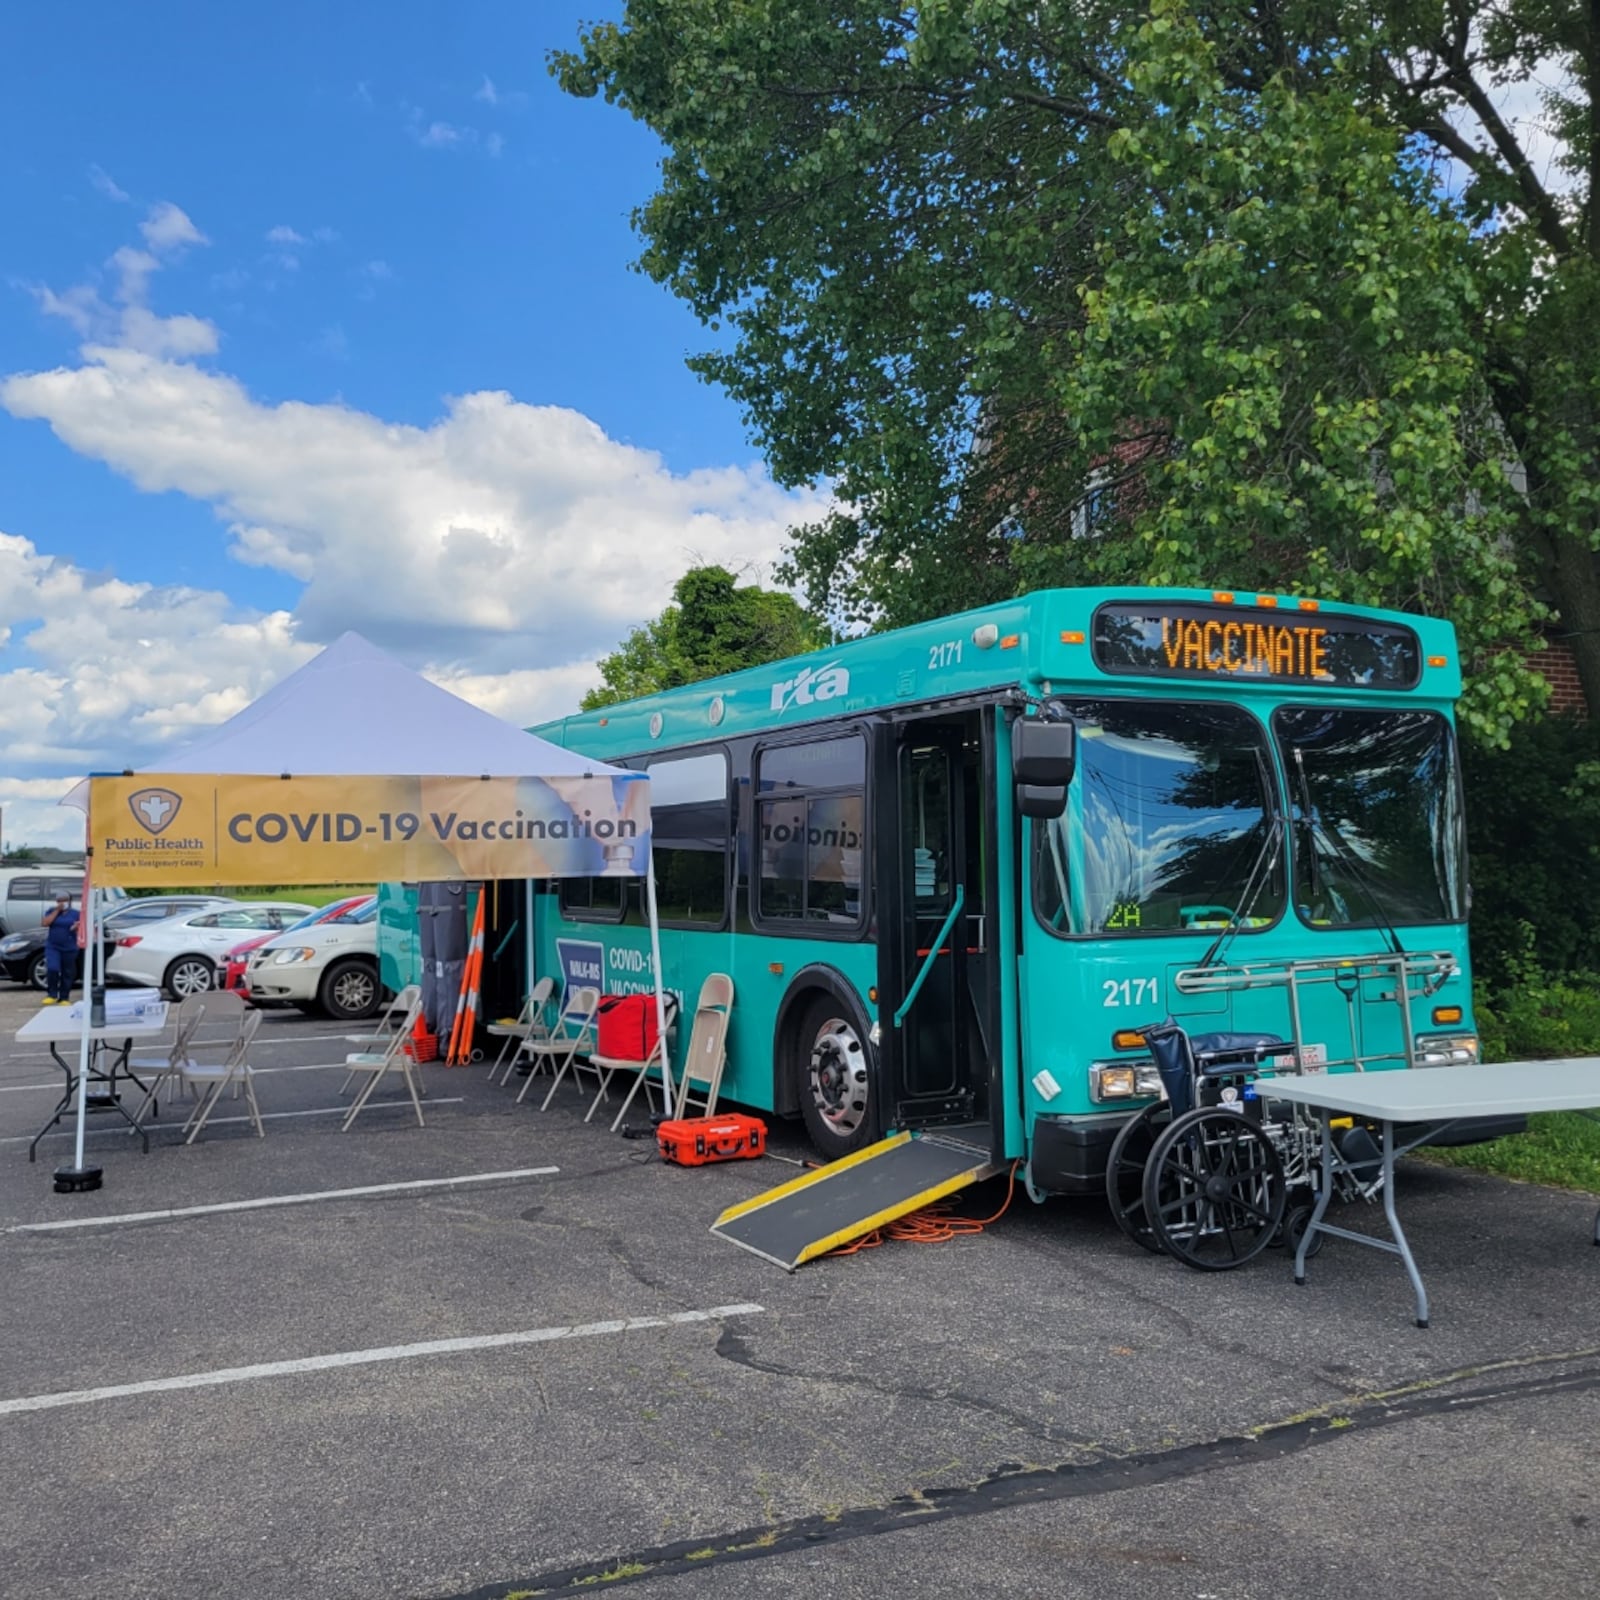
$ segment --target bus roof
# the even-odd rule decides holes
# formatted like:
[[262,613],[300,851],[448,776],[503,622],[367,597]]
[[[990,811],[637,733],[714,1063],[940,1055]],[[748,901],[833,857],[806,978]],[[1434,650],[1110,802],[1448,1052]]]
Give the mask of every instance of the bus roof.
[[1145,690],[1193,697],[1339,693],[1343,699],[1454,701],[1461,689],[1454,628],[1446,621],[1394,611],[1285,597],[1173,588],[1042,589],[1010,601],[886,632],[853,638],[826,649],[537,725],[530,731],[552,742],[602,757],[784,728],[842,716],[1018,688],[1037,694]]

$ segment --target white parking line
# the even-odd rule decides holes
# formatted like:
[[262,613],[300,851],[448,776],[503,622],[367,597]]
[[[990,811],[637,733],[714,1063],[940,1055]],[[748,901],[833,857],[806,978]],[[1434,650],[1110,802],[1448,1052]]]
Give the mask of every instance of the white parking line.
[[8,1226],[0,1231],[7,1234],[54,1231],[183,1218],[227,1212],[307,1204],[322,1201],[440,1189],[456,1189],[473,1185],[507,1183],[535,1176],[554,1175],[561,1169],[553,1166],[441,1178],[404,1181],[326,1191],[320,1191],[178,1208]]
[[765,1308],[752,1302],[653,1316],[630,1317],[592,1323],[441,1340],[324,1355],[88,1389],[46,1394],[0,1401],[1,1416],[153,1393],[217,1386],[413,1358],[519,1346],[721,1320],[729,1317],[760,1314]]
[[[263,1113],[262,1121],[324,1115],[348,1115],[349,1104],[339,1106],[277,1113]],[[210,1118],[206,1126],[212,1127],[251,1122],[248,1116]],[[433,1107],[464,1103],[466,1096],[442,1098],[427,1098],[426,1105]],[[66,1129],[45,1134],[45,1139],[75,1138],[75,1130]],[[0,1138],[0,1145],[8,1144],[31,1143],[32,1139],[27,1135]],[[392,1102],[395,1108],[409,1102]],[[158,1131],[162,1125],[158,1123],[154,1125]]]

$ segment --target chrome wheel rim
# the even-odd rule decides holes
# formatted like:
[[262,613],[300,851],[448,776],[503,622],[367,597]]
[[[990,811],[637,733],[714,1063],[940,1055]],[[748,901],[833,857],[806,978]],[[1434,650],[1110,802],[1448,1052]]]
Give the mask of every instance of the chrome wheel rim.
[[853,1024],[842,1018],[829,1018],[819,1029],[812,1044],[808,1073],[810,1090],[816,1111],[826,1127],[841,1138],[855,1134],[866,1118],[868,1110],[868,1077],[865,1047]]

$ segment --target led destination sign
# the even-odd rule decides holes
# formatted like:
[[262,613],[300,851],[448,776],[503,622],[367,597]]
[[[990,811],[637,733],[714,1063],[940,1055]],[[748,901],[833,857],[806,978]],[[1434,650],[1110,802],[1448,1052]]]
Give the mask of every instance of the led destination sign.
[[1270,610],[1201,605],[1118,603],[1101,607],[1094,617],[1092,643],[1095,663],[1106,672],[1164,677],[1268,680],[1316,686],[1409,689],[1420,681],[1420,649],[1415,633],[1403,626],[1312,612],[1280,615]]

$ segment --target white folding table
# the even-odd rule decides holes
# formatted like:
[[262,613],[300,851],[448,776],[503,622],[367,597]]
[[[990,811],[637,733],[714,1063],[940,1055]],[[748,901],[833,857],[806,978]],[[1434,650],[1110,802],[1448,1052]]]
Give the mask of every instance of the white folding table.
[[[142,1138],[146,1153],[148,1149],[148,1134],[123,1107],[117,1087],[118,1068],[125,1068],[133,1040],[159,1035],[166,1029],[167,1004],[157,1002],[138,1015],[90,1026],[89,1035],[93,1048],[87,1083],[83,1084],[86,1111],[116,1110]],[[34,1161],[37,1144],[73,1105],[78,1075],[76,1064],[68,1065],[56,1048],[60,1042],[80,1043],[84,1030],[82,1008],[90,1003],[86,998],[66,1007],[41,1010],[18,1030],[15,1037],[19,1043],[46,1043],[65,1080],[64,1092],[51,1117],[29,1145],[29,1161]],[[103,1049],[110,1049],[113,1058],[108,1071],[94,1064]]]
[[[1359,1073],[1284,1075],[1270,1079],[1270,1098],[1300,1105],[1317,1114],[1323,1124],[1321,1182],[1313,1214],[1299,1242],[1294,1265],[1295,1283],[1305,1284],[1308,1243],[1318,1232],[1399,1255],[1416,1292],[1416,1326],[1427,1328],[1429,1319],[1426,1291],[1395,1210],[1395,1158],[1429,1141],[1460,1120],[1568,1110],[1590,1111],[1600,1105],[1600,1056],[1556,1061],[1534,1061],[1472,1066],[1398,1069]],[[1327,1223],[1323,1219],[1332,1193],[1335,1165],[1343,1165],[1331,1135],[1330,1120],[1344,1114],[1381,1125],[1383,1207],[1392,1238],[1384,1239]],[[1396,1127],[1421,1128],[1397,1147]],[[1600,1218],[1597,1214],[1593,1241],[1600,1246]]]

